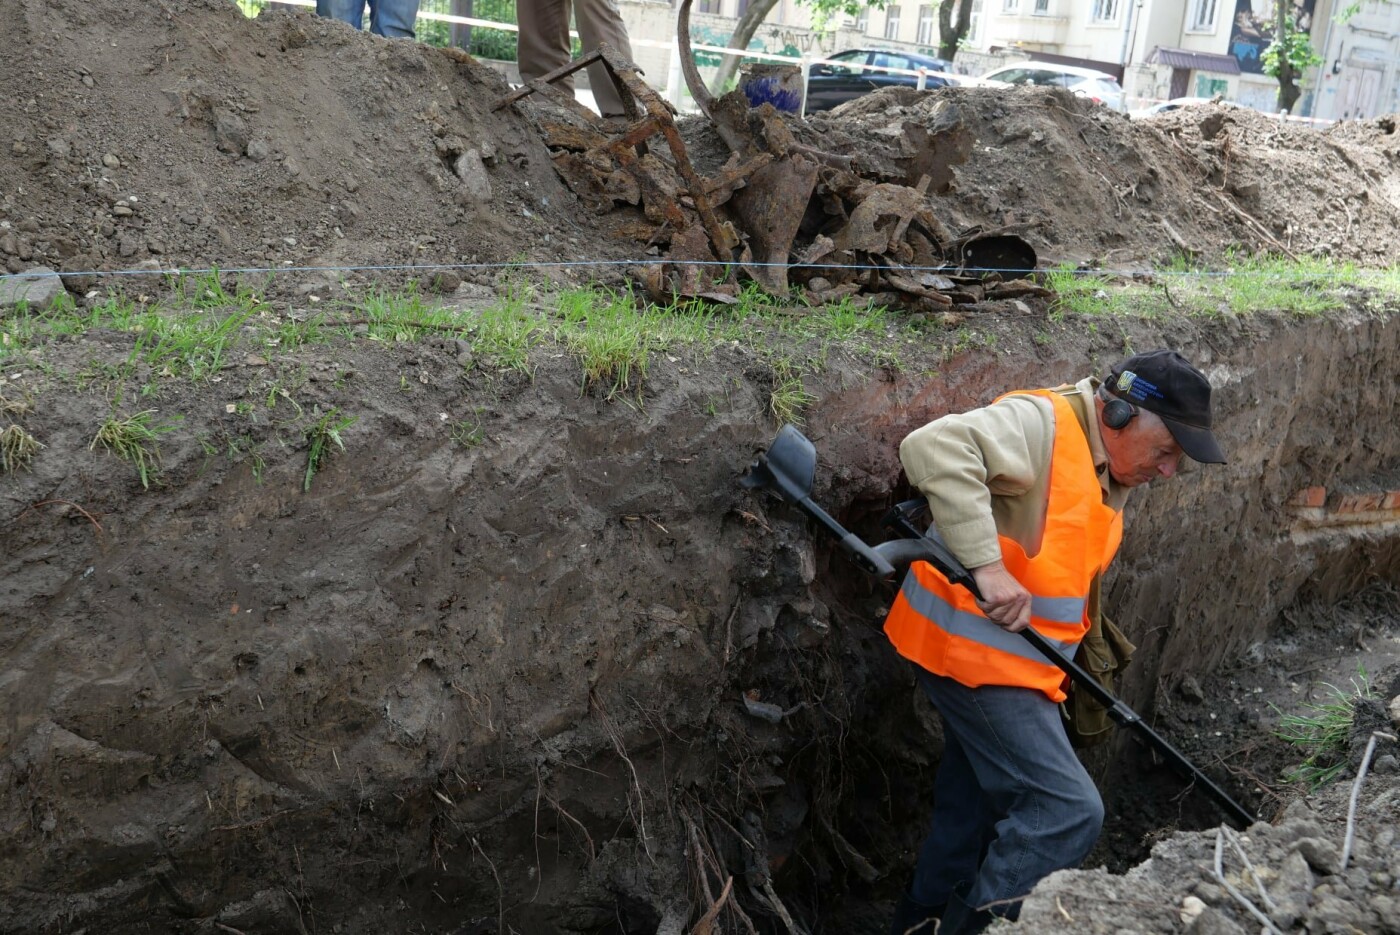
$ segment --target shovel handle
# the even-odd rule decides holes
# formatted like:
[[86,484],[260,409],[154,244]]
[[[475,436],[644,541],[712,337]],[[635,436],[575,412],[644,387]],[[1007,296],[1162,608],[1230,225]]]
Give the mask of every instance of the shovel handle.
[[[1193,782],[1198,783],[1225,813],[1246,829],[1257,819],[1150,726],[1134,711],[1070,658],[1057,651],[1040,633],[1028,627],[1019,633],[1049,661],[1060,669],[1081,689],[1089,693],[1108,713],[1117,724],[1134,730],[1159,754]],[[895,564],[911,559],[928,561],[955,585],[962,584],[980,601],[981,595],[970,573],[948,551],[933,529],[920,530],[919,524],[928,514],[927,501],[921,499],[899,502],[887,515],[881,524],[907,538],[877,546]]]

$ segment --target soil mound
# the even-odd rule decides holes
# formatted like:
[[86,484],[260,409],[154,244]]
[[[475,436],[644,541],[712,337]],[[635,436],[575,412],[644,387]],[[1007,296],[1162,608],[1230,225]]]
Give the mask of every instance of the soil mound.
[[588,235],[534,128],[515,111],[489,109],[509,89],[498,73],[468,58],[414,43],[389,41],[304,13],[269,12],[249,21],[227,0],[129,4],[105,0],[16,0],[0,41],[0,84],[11,90],[0,101],[0,253],[11,271],[41,264],[60,269],[334,266],[522,261],[572,255],[608,256],[609,244]]
[[862,97],[809,121],[827,148],[852,153],[878,150],[942,101],[951,101],[978,140],[966,164],[957,168],[954,189],[934,204],[953,229],[974,227],[1022,229],[1047,262],[1089,263],[1117,268],[1184,255],[1218,262],[1231,251],[1334,255],[1369,265],[1389,266],[1400,256],[1390,232],[1400,220],[1400,141],[1389,118],[1318,131],[1229,105],[1195,107],[1139,122],[1060,90],[960,88],[924,93],[896,89]]

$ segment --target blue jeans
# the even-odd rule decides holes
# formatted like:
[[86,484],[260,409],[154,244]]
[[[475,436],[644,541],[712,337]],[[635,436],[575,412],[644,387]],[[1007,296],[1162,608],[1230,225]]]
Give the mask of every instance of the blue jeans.
[[350,24],[358,29],[362,28],[366,4],[370,10],[371,31],[378,35],[393,38],[415,38],[414,27],[420,0],[316,0],[316,11],[319,16],[334,18]]
[[998,686],[971,688],[919,669],[919,682],[938,710],[945,729],[946,746],[935,782],[934,810],[929,833],[920,850],[909,896],[926,907],[946,903],[956,886],[969,906],[990,908],[995,914],[1015,918],[1021,900],[1040,880],[1057,870],[1077,866],[1094,846],[1103,822],[1103,805],[1095,785],[1076,756],[1061,723],[1058,706],[1037,690]]

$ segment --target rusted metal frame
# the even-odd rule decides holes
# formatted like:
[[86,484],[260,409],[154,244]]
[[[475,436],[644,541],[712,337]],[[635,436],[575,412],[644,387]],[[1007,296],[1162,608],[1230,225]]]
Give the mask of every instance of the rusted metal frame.
[[674,158],[677,170],[686,184],[701,220],[719,259],[723,260],[730,257],[738,242],[737,233],[721,222],[711,206],[706,190],[707,185],[691,165],[686,149],[669,111],[658,94],[641,80],[635,66],[621,59],[604,43],[598,50],[614,76],[632,96],[635,101],[643,106],[647,115],[664,136]]
[[519,88],[499,100],[492,108],[494,112],[520,100],[532,93],[542,93],[552,101],[567,107],[574,113],[582,112],[593,124],[601,123],[601,118],[560,89],[553,87],[552,82],[580,70],[602,58],[600,50],[594,50],[553,70],[538,78],[527,81]]

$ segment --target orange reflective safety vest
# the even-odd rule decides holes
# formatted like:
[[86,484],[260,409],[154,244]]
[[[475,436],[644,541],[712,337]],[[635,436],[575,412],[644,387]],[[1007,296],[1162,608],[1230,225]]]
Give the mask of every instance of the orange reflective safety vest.
[[[1040,395],[1053,403],[1055,427],[1044,536],[1038,553],[1030,558],[1019,543],[1005,536],[999,536],[1003,565],[1032,595],[1030,625],[1069,658],[1089,628],[1088,603],[1092,581],[1113,559],[1122,538],[1122,515],[1105,504],[1087,438],[1069,401],[1052,390],[1019,391],[1018,395]],[[1019,634],[1010,633],[986,618],[967,589],[955,586],[926,562],[915,562],[910,569],[883,627],[898,653],[930,672],[951,678],[967,686],[1000,685],[1039,689],[1055,702],[1064,700],[1063,673]]]

